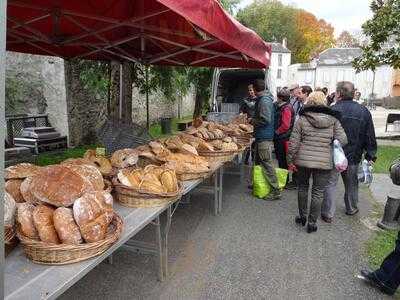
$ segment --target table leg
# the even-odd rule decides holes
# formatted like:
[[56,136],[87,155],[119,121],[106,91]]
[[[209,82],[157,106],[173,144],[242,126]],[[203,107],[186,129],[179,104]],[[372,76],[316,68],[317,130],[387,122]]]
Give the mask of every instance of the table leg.
[[219,183],[218,185],[219,177],[219,169],[217,169],[214,174],[214,215],[218,215],[219,207]]
[[162,269],[164,277],[164,279],[167,279],[168,275],[168,234],[170,229],[172,218],[172,213],[173,215],[172,208],[172,203],[167,209],[167,219],[164,230],[162,232],[162,258],[163,266],[162,264]]
[[157,216],[154,223],[155,227],[156,250],[156,256],[158,267],[158,278],[160,281],[164,281],[163,266],[163,260],[162,245],[162,241],[160,223],[160,216]]
[[223,164],[219,170],[218,178],[219,176],[218,185],[218,213],[219,215],[222,211],[222,206],[223,188],[223,178],[224,168]]
[[240,161],[239,160],[240,168],[240,181],[241,185],[244,185],[245,181],[245,160],[243,156],[245,155],[241,154]]

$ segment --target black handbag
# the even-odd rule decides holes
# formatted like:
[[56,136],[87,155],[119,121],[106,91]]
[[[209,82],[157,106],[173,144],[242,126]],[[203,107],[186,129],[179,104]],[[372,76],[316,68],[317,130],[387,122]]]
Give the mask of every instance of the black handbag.
[[392,180],[393,184],[398,185],[400,185],[400,158],[396,160],[392,163],[392,164],[389,169],[390,177]]

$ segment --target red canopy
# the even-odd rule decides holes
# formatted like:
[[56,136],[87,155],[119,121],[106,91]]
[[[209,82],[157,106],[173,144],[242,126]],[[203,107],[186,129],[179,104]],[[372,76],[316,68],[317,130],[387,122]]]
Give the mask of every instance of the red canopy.
[[17,1],[9,0],[7,10],[7,50],[28,53],[58,56],[64,58],[79,58],[105,60],[129,60],[146,64],[204,66],[261,68],[269,66],[271,49],[256,33],[240,24],[222,9],[217,0],[83,0],[76,1],[66,0],[35,0]]

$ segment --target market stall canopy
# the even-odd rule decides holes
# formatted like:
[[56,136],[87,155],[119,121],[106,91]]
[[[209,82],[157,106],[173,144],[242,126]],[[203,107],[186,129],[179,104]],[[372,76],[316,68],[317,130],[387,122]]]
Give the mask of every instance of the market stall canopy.
[[64,58],[77,58],[99,60],[126,60],[148,64],[229,67],[262,68],[269,66],[271,49],[258,35],[238,22],[224,11],[217,0],[82,0],[78,1],[62,0],[37,0],[17,1],[9,0],[7,6],[7,50],[26,53],[57,56]]

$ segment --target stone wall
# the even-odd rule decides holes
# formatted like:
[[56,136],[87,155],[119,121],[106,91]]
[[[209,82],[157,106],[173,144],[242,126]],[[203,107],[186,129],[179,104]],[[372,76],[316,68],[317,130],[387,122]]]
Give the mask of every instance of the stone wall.
[[[172,102],[165,99],[165,97],[161,91],[149,95],[150,124],[157,122],[162,118],[169,117],[178,117],[178,101]],[[146,125],[146,102],[145,95],[139,93],[139,92],[135,87],[132,92],[133,105],[132,106],[132,115],[134,122],[142,125]],[[193,91],[191,91],[183,98],[182,103],[182,109],[181,113],[182,117],[186,116],[190,116],[193,114],[195,101]]]
[[[11,52],[7,52],[6,59],[6,77],[7,75],[6,85],[15,85],[14,87],[8,86],[9,91],[13,92],[17,92],[18,103],[15,107],[11,108],[12,100],[6,98],[6,111],[10,113],[18,113],[35,114],[48,113],[51,124],[63,135],[68,135],[68,124],[67,117],[64,72],[64,63],[62,59],[48,56],[41,56],[17,53]],[[12,90],[17,89],[17,91]]]

